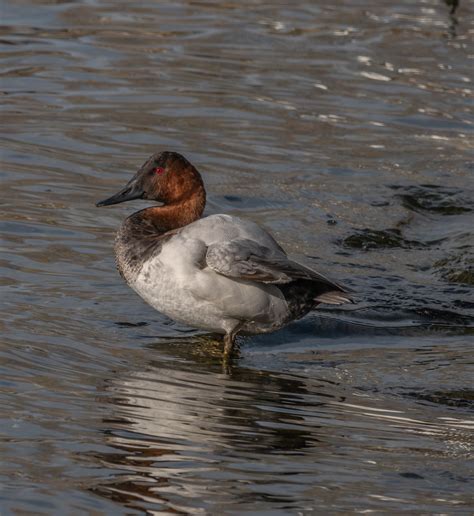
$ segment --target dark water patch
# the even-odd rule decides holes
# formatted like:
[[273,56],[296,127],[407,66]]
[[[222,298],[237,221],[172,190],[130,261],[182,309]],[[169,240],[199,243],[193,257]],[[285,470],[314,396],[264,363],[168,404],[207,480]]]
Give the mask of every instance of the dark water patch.
[[433,266],[439,276],[448,282],[464,284],[474,286],[474,261],[473,248],[466,249],[465,251],[437,261]]
[[396,340],[405,338],[418,337],[462,336],[468,338],[474,335],[474,317],[464,316],[438,310],[412,310],[387,305],[368,309],[346,312],[322,309],[308,317],[291,325],[271,335],[260,335],[249,337],[240,337],[239,341],[245,349],[261,348],[270,351],[277,346],[288,346],[293,342],[299,346],[303,343],[306,349],[317,352],[322,341],[333,341],[335,345],[350,340],[360,343],[366,338],[373,338],[382,337]]
[[401,477],[411,479],[420,479],[420,480],[424,479],[424,477],[416,473],[410,472],[405,472],[399,474]]
[[469,388],[452,391],[437,391],[429,393],[430,392],[405,392],[404,395],[411,397],[417,400],[454,407],[472,409],[474,410],[474,391]]
[[393,249],[397,248],[406,249],[416,249],[426,247],[430,243],[425,243],[415,240],[410,240],[403,237],[400,229],[395,228],[393,229],[382,230],[366,229],[360,230],[344,239],[341,243],[344,247],[366,251],[381,249]]
[[148,326],[150,323],[142,321],[134,323],[132,322],[119,321],[114,323],[116,324],[116,325],[123,328],[136,328],[141,327]]
[[255,197],[240,195],[225,195],[221,196],[213,196],[211,200],[210,205],[214,211],[221,213],[235,210],[239,211],[248,212],[252,210],[253,212],[264,211],[281,210],[288,209],[291,203],[282,199],[275,199],[256,196]]
[[474,326],[474,315],[472,316],[463,315],[458,312],[454,312],[446,309],[441,309],[430,307],[418,307],[410,310],[411,313],[415,314],[424,321],[432,323],[435,322],[441,324],[445,323],[459,326],[463,325],[468,326]]
[[474,313],[474,302],[467,301],[463,300],[455,300],[453,304],[455,306],[463,310],[472,310]]
[[442,215],[456,215],[473,211],[474,207],[473,196],[468,197],[466,190],[443,186],[426,184],[415,186],[405,186],[393,185],[389,187],[397,192],[396,197],[400,199],[404,207],[415,212],[439,214]]

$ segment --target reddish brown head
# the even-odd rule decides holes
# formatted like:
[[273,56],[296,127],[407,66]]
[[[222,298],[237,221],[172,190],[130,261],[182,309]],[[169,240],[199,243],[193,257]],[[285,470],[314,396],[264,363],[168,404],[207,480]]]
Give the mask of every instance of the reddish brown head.
[[184,203],[197,196],[205,198],[205,191],[201,176],[194,166],[181,155],[174,152],[164,152],[151,156],[122,190],[111,197],[97,203],[97,206],[105,206],[119,203],[135,199],[146,199],[160,202],[166,205],[174,205]]
[[151,207],[140,212],[142,218],[148,218],[160,220],[162,226],[170,229],[184,226],[199,218],[202,214],[205,206],[206,196],[202,179],[197,169],[181,155],[177,153],[169,151],[155,154],[149,158],[122,190],[110,197],[97,203],[97,207],[116,204],[135,199],[145,199],[164,203],[162,207]]

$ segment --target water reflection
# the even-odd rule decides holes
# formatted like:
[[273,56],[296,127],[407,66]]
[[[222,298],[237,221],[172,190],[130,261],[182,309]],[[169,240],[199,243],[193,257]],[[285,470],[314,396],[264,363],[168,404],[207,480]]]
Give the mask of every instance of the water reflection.
[[458,24],[458,20],[456,14],[456,12],[459,6],[459,0],[443,0],[450,9],[449,12],[449,22],[448,35],[450,38],[454,38],[457,36],[457,32],[456,32]]
[[[455,417],[427,420],[419,419],[416,409],[407,414],[405,407],[396,401],[382,401],[376,389],[351,387],[350,382],[329,380],[322,369],[312,376],[282,373],[234,366],[227,375],[222,373],[219,357],[210,343],[194,337],[149,346],[149,355],[153,358],[131,370],[117,371],[105,381],[101,395],[112,407],[112,415],[104,420],[104,441],[109,450],[97,455],[103,466],[116,471],[114,475],[93,488],[95,493],[134,508],[183,513],[220,512],[230,507],[235,511],[262,510],[282,511],[313,510],[321,500],[331,504],[343,484],[355,501],[367,496],[357,492],[376,464],[394,479],[394,498],[386,498],[385,479],[371,484],[373,500],[383,500],[388,507],[414,503],[422,493],[415,488],[407,491],[407,487],[414,477],[424,481],[428,474],[418,458],[431,450],[440,457],[465,448],[467,423]],[[344,467],[340,460],[348,453],[358,456],[356,477]],[[393,448],[392,463],[383,463],[386,450]],[[464,504],[464,498],[451,495],[452,499]],[[311,355],[302,359],[310,367]],[[451,451],[443,450],[448,439]]]
[[444,0],[447,6],[450,7],[450,15],[454,15],[459,5],[459,0]]
[[[301,456],[308,447],[328,447],[318,425],[306,426],[304,415],[308,410],[316,412],[335,396],[321,383],[321,391],[313,390],[310,404],[304,396],[309,394],[304,382],[294,377],[233,366],[228,374],[222,374],[219,360],[211,350],[209,354],[204,353],[197,342],[190,345],[169,344],[176,349],[169,361],[151,361],[145,369],[110,378],[104,388],[114,406],[114,417],[107,420],[106,440],[118,453],[104,453],[100,458],[109,466],[119,467],[124,472],[111,482],[96,488],[99,493],[128,504],[134,501],[159,503],[168,509],[187,512],[207,509],[209,499],[227,503],[246,492],[247,503],[259,499],[284,504],[291,502],[293,495],[284,496],[276,486],[287,481],[288,476],[305,474],[305,467],[298,467],[294,457]],[[279,469],[282,457],[293,467]],[[193,360],[188,360],[192,345],[196,345]],[[251,489],[238,489],[241,481],[245,487],[255,482]],[[267,487],[257,488],[263,482]]]

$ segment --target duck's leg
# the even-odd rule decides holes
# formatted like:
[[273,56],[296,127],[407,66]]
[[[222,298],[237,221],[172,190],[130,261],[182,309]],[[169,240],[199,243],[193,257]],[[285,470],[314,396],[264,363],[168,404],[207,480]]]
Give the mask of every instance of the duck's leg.
[[231,356],[234,349],[236,333],[232,332],[231,333],[227,333],[224,337],[224,360],[227,361]]
[[235,349],[235,341],[237,334],[243,325],[243,323],[238,323],[240,324],[235,325],[230,329],[228,329],[224,337],[224,356],[223,354],[224,361],[228,362],[233,353]]

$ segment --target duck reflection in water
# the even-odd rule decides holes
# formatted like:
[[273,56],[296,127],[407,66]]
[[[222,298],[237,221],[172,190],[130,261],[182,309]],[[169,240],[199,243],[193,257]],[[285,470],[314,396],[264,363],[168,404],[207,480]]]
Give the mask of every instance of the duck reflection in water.
[[[121,471],[108,482],[94,488],[95,492],[131,507],[185,513],[204,512],[212,506],[214,512],[219,504],[232,505],[246,498],[246,503],[271,502],[279,506],[289,505],[295,496],[273,491],[275,486],[305,472],[305,458],[301,468],[296,466],[308,447],[324,446],[324,432],[319,432],[319,425],[305,421],[306,410],[317,410],[334,397],[324,392],[319,396],[316,391],[309,398],[306,385],[293,376],[233,366],[229,375],[221,374],[220,359],[205,351],[206,346],[200,338],[188,338],[188,345],[170,340],[168,344],[160,343],[158,359],[109,379],[104,386],[104,399],[111,403],[112,415],[103,421],[107,427],[104,433],[106,444],[115,451],[101,453],[99,459],[109,467]],[[321,391],[327,390],[328,385],[322,384]],[[248,482],[253,482],[255,486],[249,489]],[[315,467],[311,460],[309,470]]]

